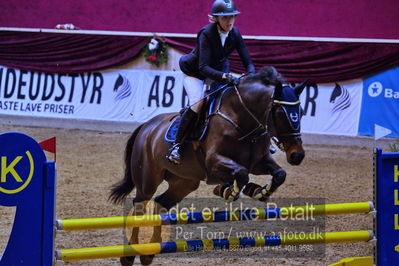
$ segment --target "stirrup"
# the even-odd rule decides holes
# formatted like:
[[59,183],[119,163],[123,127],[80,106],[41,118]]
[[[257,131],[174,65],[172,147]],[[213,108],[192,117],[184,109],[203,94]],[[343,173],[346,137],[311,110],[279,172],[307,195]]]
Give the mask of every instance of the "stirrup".
[[176,164],[180,164],[181,160],[180,150],[181,144],[179,143],[175,143],[177,144],[173,144],[173,145],[169,150],[167,155],[166,156],[166,157],[171,163]]

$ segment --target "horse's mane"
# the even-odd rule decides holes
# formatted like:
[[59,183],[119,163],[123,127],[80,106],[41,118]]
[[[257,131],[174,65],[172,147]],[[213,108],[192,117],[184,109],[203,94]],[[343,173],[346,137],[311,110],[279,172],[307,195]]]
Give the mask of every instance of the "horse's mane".
[[263,83],[263,84],[267,86],[272,85],[276,85],[285,83],[285,81],[283,77],[274,67],[270,66],[266,66],[259,69],[261,70],[256,73],[252,73],[246,76],[241,79],[241,83],[254,82],[259,81]]

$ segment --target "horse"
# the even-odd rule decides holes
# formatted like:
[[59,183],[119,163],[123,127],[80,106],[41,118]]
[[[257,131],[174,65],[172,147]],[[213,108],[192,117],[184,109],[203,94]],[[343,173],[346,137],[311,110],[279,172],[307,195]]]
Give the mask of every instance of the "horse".
[[[259,72],[243,78],[239,85],[225,88],[217,98],[215,110],[210,117],[207,134],[204,140],[186,143],[182,151],[182,162],[178,165],[174,165],[167,160],[165,155],[170,147],[170,143],[165,142],[163,137],[176,113],[161,114],[139,126],[132,134],[127,142],[125,152],[125,174],[123,179],[112,187],[109,198],[113,203],[122,203],[132,190],[136,187],[136,194],[133,202],[134,210],[133,214],[141,213],[156,192],[159,185],[165,180],[169,185],[168,189],[154,199],[156,206],[154,213],[159,213],[161,209],[168,210],[174,206],[199,187],[201,180],[211,185],[216,185],[214,193],[228,201],[236,200],[245,186],[249,183],[249,174],[272,174],[271,183],[264,187],[254,184],[244,194],[257,199],[265,200],[284,182],[286,173],[274,160],[270,154],[269,149],[271,135],[281,139],[280,146],[286,151],[288,163],[298,164],[303,160],[304,152],[300,137],[285,130],[287,125],[283,126],[283,120],[287,120],[285,113],[278,106],[282,103],[273,103],[273,96],[282,95],[283,79],[274,67],[264,67]],[[150,242],[161,242],[160,227],[156,227]],[[138,243],[138,234],[139,228],[133,228],[132,234],[129,240],[130,244]],[[146,265],[152,263],[153,255],[140,255],[141,264]],[[135,257],[122,257],[121,261],[122,265],[132,265]],[[300,89],[290,87],[299,98]]]
[[[281,151],[285,152],[287,162],[292,165],[300,165],[305,156],[305,152],[303,146],[300,129],[300,122],[303,115],[303,111],[300,102],[299,97],[305,87],[309,85],[309,81],[306,80],[293,88],[287,85],[275,91],[271,112],[268,123],[269,132],[269,136],[275,143]],[[284,183],[286,177],[286,173],[271,157],[270,153],[264,155],[270,157],[261,162],[260,167],[252,169],[251,174],[260,175],[270,174],[273,178],[269,184],[263,186],[253,183],[248,183],[245,187],[243,193],[248,196],[261,201],[267,201],[275,190]]]

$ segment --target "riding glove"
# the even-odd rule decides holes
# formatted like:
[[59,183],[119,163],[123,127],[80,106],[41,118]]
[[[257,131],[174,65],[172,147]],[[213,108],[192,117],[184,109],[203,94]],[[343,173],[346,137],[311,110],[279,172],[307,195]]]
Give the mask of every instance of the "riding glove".
[[225,76],[225,78],[224,78],[227,84],[231,85],[235,85],[235,86],[239,84],[239,79],[231,74],[230,73],[226,73]]

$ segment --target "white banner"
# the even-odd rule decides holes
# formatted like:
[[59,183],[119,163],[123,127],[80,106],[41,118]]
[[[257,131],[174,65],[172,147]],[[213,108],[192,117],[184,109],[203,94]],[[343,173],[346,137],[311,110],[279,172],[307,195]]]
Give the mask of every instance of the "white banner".
[[[187,98],[183,92],[182,71],[132,70],[113,70],[76,74],[50,74],[16,70],[0,66],[0,114],[65,118],[131,122],[144,122],[158,114],[170,112],[177,112],[187,104]],[[354,80],[337,84],[321,84],[316,88],[311,87],[305,89],[301,96],[301,104],[304,110],[301,131],[305,133],[311,133],[341,135],[357,135],[362,94],[362,80]]]
[[[161,113],[174,112],[178,111],[185,106],[188,102],[183,102],[183,72],[159,71],[140,71],[142,75],[141,80],[142,81],[141,88],[137,91],[135,109],[134,107],[133,117],[134,121],[143,122]],[[187,100],[185,96],[184,100]]]
[[160,113],[173,112],[179,111],[184,105],[182,101],[182,73],[173,71],[131,70],[114,70],[75,74],[50,74],[18,70],[4,67],[0,67],[0,114],[82,119],[91,119],[115,121],[126,121],[143,122]]
[[301,125],[301,132],[306,133],[326,134],[337,135],[345,135],[354,136],[358,134],[359,119],[361,106],[362,92],[362,80],[353,80],[351,81],[341,82],[334,84],[319,84],[317,88],[311,87],[305,89],[301,96],[301,105],[304,110],[304,114]]

